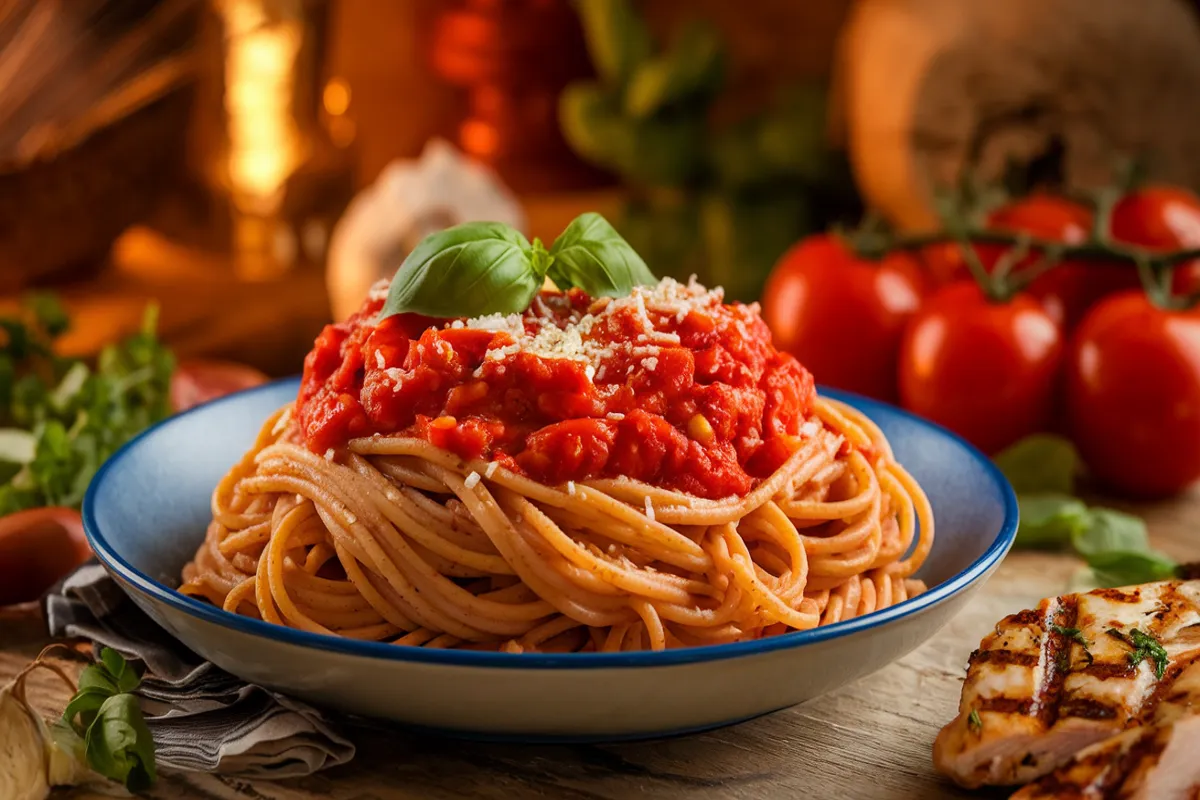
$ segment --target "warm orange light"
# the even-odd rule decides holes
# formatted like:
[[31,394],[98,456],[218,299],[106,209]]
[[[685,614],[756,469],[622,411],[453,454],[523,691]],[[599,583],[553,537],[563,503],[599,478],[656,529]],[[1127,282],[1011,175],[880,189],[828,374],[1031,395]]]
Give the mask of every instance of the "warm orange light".
[[323,92],[323,105],[326,112],[332,116],[341,116],[348,110],[351,98],[350,86],[342,78],[332,78],[326,85]]

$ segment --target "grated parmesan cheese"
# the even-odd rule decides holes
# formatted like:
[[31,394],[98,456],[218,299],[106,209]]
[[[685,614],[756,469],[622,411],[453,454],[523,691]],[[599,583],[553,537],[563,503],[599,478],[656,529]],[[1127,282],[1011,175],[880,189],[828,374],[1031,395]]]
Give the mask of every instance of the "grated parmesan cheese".
[[605,416],[610,420],[616,421],[620,421],[625,418],[625,414],[618,412],[610,412]]
[[648,371],[652,372],[656,370],[658,363],[657,357],[646,357],[641,362],[642,367]]
[[371,301],[385,300],[389,292],[390,283],[390,279],[385,278],[377,281],[371,286],[368,292],[368,299]]
[[381,351],[377,350],[375,352],[375,358],[376,364],[379,369],[384,369],[386,366],[386,362],[383,355]]
[[648,519],[655,522],[655,513],[653,504],[650,496],[645,496],[645,513]]
[[476,487],[481,480],[481,476],[477,472],[473,471],[465,478],[464,484],[467,489],[472,489]]
[[575,482],[572,480],[567,482],[567,492],[569,496],[575,496],[576,492],[576,487]]
[[324,456],[324,460],[332,462],[335,456],[335,452],[333,448],[330,448],[325,451]]
[[596,373],[596,369],[593,365],[589,364],[585,367],[585,374],[586,378],[590,381],[594,379]]
[[499,466],[498,462],[492,461],[487,466],[484,474],[486,478],[491,479],[494,475]]

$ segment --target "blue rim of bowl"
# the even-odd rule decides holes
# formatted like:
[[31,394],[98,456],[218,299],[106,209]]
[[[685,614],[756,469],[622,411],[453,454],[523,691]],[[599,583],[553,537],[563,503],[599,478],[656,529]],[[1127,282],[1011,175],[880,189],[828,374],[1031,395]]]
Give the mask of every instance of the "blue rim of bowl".
[[821,395],[845,401],[866,412],[876,409],[900,415],[910,423],[929,429],[962,445],[973,458],[982,463],[1004,498],[1004,521],[993,543],[972,564],[944,582],[911,599],[879,611],[826,626],[749,641],[668,650],[609,653],[520,654],[396,646],[388,643],[353,640],[299,630],[238,615],[182,594],[139,571],[114,551],[98,528],[94,507],[97,487],[102,484],[110,470],[118,468],[126,453],[160,428],[220,404],[235,403],[250,394],[275,390],[287,383],[298,383],[298,377],[289,377],[224,396],[157,423],[129,441],[98,469],[83,500],[82,517],[87,539],[100,562],[118,578],[154,600],[202,620],[244,633],[295,645],[363,657],[464,667],[551,669],[639,668],[693,664],[763,654],[821,642],[872,629],[932,608],[967,589],[999,564],[1015,540],[1018,518],[1017,498],[1004,475],[983,453],[957,434],[898,407],[848,392],[818,386]]

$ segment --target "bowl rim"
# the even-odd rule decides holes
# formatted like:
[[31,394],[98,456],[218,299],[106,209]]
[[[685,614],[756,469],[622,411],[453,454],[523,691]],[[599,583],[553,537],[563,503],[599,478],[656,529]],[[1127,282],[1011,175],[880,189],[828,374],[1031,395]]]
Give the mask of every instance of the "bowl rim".
[[1015,540],[1018,518],[1017,500],[1011,485],[991,460],[963,438],[942,427],[898,407],[848,392],[818,386],[821,395],[847,402],[864,411],[881,410],[961,444],[971,458],[982,465],[1002,497],[1005,517],[994,540],[976,560],[947,580],[902,603],[855,618],[803,631],[796,631],[762,639],[659,651],[549,654],[491,652],[397,646],[389,643],[349,639],[304,631],[238,615],[183,594],[135,568],[113,548],[101,530],[96,517],[97,494],[109,474],[119,469],[129,453],[162,429],[190,415],[201,414],[220,405],[235,404],[255,393],[277,392],[286,385],[299,385],[299,377],[291,376],[227,395],[187,410],[151,426],[125,444],[99,468],[88,489],[82,505],[83,526],[94,553],[112,575],[153,600],[201,620],[253,636],[261,636],[287,644],[368,658],[475,668],[552,669],[642,668],[693,664],[770,653],[839,638],[875,628],[929,610],[960,594],[989,573],[1005,556]]

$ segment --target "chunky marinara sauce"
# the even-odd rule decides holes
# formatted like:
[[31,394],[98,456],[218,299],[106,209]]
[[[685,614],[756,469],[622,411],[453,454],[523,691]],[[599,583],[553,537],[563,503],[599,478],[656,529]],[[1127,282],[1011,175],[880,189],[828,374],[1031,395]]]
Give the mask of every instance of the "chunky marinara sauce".
[[542,293],[525,314],[450,321],[400,315],[377,321],[387,287],[376,286],[358,313],[343,323],[326,326],[306,360],[297,406],[298,423],[307,446],[318,453],[343,446],[348,439],[380,433],[421,437],[462,457],[492,460],[548,484],[623,476],[710,499],[743,494],[778,467],[795,448],[815,395],[813,378],[792,356],[776,351],[755,306],[722,304],[722,292],[666,279],[656,287],[638,289],[628,298],[594,300],[581,292]]

